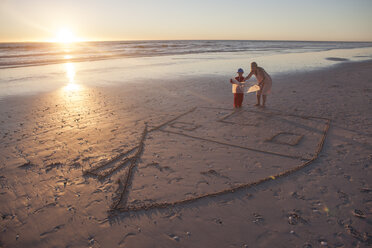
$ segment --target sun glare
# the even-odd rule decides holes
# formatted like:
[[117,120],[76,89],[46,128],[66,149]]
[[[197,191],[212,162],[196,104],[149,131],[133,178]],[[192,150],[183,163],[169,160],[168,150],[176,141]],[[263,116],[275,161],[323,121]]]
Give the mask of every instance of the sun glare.
[[80,41],[73,33],[71,30],[67,29],[61,29],[57,34],[54,40],[53,40],[54,42],[63,43],[71,43]]

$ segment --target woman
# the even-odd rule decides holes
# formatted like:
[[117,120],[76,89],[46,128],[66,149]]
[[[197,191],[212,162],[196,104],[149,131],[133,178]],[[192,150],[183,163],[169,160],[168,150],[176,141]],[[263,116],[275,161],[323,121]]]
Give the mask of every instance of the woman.
[[272,85],[272,80],[270,76],[263,68],[259,67],[258,67],[256,62],[252,62],[251,65],[251,71],[249,75],[244,79],[244,81],[248,80],[254,74],[256,78],[260,87],[260,89],[256,94],[257,100],[257,104],[254,106],[260,106],[261,94],[263,99],[262,106],[264,107],[266,103],[267,95],[270,94]]

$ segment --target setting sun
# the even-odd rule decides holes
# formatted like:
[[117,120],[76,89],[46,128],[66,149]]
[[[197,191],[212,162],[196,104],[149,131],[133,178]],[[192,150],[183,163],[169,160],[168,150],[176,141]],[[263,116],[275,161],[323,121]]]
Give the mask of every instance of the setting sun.
[[71,30],[67,29],[62,29],[60,30],[59,30],[54,40],[53,41],[55,42],[64,43],[68,43],[77,42],[81,40],[77,38]]

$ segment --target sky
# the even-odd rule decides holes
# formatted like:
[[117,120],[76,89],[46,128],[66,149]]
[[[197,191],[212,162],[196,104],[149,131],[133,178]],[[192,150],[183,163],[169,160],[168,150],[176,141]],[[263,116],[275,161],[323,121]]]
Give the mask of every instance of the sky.
[[0,0],[0,42],[47,41],[54,41],[62,29],[78,40],[198,40],[202,39],[223,40],[293,40],[346,41],[372,41],[372,0],[254,0],[143,0]]

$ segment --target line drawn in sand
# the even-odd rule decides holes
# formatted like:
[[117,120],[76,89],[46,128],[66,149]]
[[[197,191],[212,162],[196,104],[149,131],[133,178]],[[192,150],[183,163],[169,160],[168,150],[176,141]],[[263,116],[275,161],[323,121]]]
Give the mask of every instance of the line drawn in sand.
[[[274,133],[268,138],[265,139],[261,147],[254,146],[254,147],[236,143],[209,136],[200,124],[189,120],[185,121],[179,120],[197,110],[208,109],[208,107],[196,107],[150,129],[146,123],[140,139],[138,145],[103,164],[84,171],[84,175],[91,176],[101,180],[111,177],[114,173],[124,168],[128,168],[123,179],[118,181],[117,196],[113,199],[113,203],[109,211],[113,214],[123,212],[133,212],[154,209],[166,208],[194,202],[201,199],[234,192],[240,189],[252,187],[278,178],[287,176],[308,166],[317,159],[323,147],[330,124],[331,120],[323,117],[305,116],[275,112],[260,112],[252,110],[244,110],[236,111],[227,114],[217,120],[220,124],[229,126],[234,125],[238,126],[243,125],[247,126],[244,122],[239,122],[239,118],[243,118],[245,114],[249,114],[258,120],[257,125],[260,121],[264,122],[267,118],[274,117],[280,118],[281,121],[293,124],[293,118],[297,119],[317,121],[321,121],[322,130],[312,130],[314,128],[299,124],[317,134],[320,138],[317,142],[315,150],[312,154],[300,154],[295,150],[291,153],[280,152],[261,148],[270,145],[282,145],[294,148],[300,144],[309,142],[305,135],[287,131],[281,131]],[[227,188],[213,192],[203,193],[199,195],[192,193],[190,197],[183,199],[172,201],[157,202],[152,200],[140,201],[136,201],[136,205],[127,203],[131,186],[134,179],[134,170],[137,166],[145,149],[145,142],[148,135],[156,131],[167,134],[182,136],[198,141],[211,143],[228,147],[241,149],[256,153],[289,159],[299,160],[299,164],[290,168],[271,175],[266,176],[254,181],[233,185]],[[163,168],[157,163],[153,162],[146,166],[140,168],[152,167],[153,168]],[[215,170],[209,169],[211,175],[218,174]],[[227,109],[212,108],[215,110],[228,111]],[[249,122],[248,126],[252,126]]]

